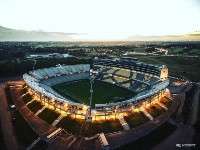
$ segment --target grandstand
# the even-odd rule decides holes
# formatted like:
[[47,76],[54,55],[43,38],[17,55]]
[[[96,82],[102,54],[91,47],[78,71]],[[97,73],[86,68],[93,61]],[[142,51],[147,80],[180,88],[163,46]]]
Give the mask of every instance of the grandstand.
[[149,86],[154,84],[160,80],[159,77],[150,74],[146,74],[141,72],[137,72],[133,70],[130,70],[126,69],[126,70],[118,68],[105,68],[105,66],[102,66],[102,69],[99,69],[102,71],[94,70],[93,68],[93,72],[97,74],[96,79],[99,80],[100,80],[121,86],[128,89],[136,91],[139,91]]
[[148,64],[145,64],[136,60],[127,59],[110,60],[112,59],[94,59],[93,68],[90,68],[90,64],[82,64],[66,66],[54,67],[33,70],[23,75],[23,78],[29,88],[29,92],[33,94],[34,98],[53,106],[55,110],[66,112],[67,114],[71,114],[79,112],[83,117],[88,115],[87,109],[90,107],[82,103],[71,100],[61,95],[52,89],[52,85],[53,86],[64,83],[68,83],[85,79],[89,79],[92,73],[94,75],[96,80],[113,84],[116,86],[122,87],[137,93],[136,95],[130,98],[120,101],[110,102],[102,104],[95,104],[94,110],[98,113],[102,113],[106,115],[111,114],[117,110],[118,112],[129,111],[134,108],[141,106],[144,101],[151,103],[156,97],[160,97],[164,96],[166,88],[169,84],[168,75],[168,70],[166,66],[160,66],[160,67]]

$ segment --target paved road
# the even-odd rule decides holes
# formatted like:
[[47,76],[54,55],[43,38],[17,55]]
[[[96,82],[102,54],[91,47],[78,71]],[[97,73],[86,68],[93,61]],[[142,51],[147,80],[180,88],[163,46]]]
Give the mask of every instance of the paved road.
[[54,127],[53,127],[37,116],[31,111],[30,110],[25,104],[22,99],[20,94],[21,88],[17,88],[19,89],[11,89],[11,93],[13,97],[15,103],[18,109],[23,116],[24,118],[32,128],[38,135],[41,135],[41,133],[44,137],[48,135],[57,129]]
[[[162,142],[154,147],[153,150],[161,150],[159,149],[166,150],[172,150],[181,149],[177,147],[176,148],[176,144],[193,144],[192,141],[192,139],[195,133],[195,130],[189,125],[183,125],[182,111],[183,106],[185,98],[185,93],[182,93],[180,96],[181,100],[181,104],[178,111],[176,118],[176,124],[178,125],[178,129],[174,132]],[[188,86],[183,92],[184,92],[188,91],[191,87],[192,86]],[[198,93],[194,94],[197,95],[193,98],[199,99],[196,96],[198,95],[199,97],[200,88],[198,92]],[[194,114],[192,114],[191,116],[193,119],[194,115]],[[193,105],[197,107],[199,106],[197,105]],[[182,149],[186,149],[185,147],[183,148],[182,146]],[[194,112],[197,113],[197,110]],[[192,123],[193,122],[194,120],[192,119]],[[195,108],[194,106],[193,108]]]
[[0,78],[0,83],[4,84],[6,81],[18,81],[22,79],[22,76],[13,76],[15,77],[10,77]]
[[15,135],[13,129],[12,123],[11,116],[10,112],[8,108],[8,105],[5,93],[4,92],[4,86],[6,86],[2,83],[0,83],[0,111],[1,125],[3,134],[6,147],[9,150],[15,150],[19,149],[18,143],[17,143]]
[[199,86],[194,96],[193,101],[192,108],[193,108],[191,112],[191,114],[190,125],[194,125],[196,123],[198,112],[199,97],[200,95],[200,88]]
[[[20,94],[21,88],[14,88],[16,89],[11,89],[11,93],[13,97],[15,103],[18,109],[24,118],[31,127],[40,137],[45,138],[50,134],[56,130],[56,128],[52,126],[34,114],[25,104],[22,99]],[[54,149],[65,150],[70,143],[71,142],[65,142],[68,141],[69,134],[64,133],[63,135],[59,137],[51,143],[48,147],[48,149]]]
[[176,144],[192,144],[192,138],[195,131],[194,130],[192,127],[186,126],[181,125],[181,126],[168,137],[162,142],[154,147],[153,150],[162,150],[160,149],[165,150],[183,150],[181,149],[177,147],[176,148]]
[[173,113],[177,108],[180,102],[180,100],[178,97],[174,99],[174,103],[172,105],[165,113],[151,121],[148,122],[143,125],[140,126],[129,130],[128,131],[124,131],[116,133],[117,134],[112,134],[106,135],[106,137],[111,149],[113,149],[126,144],[133,142],[146,135],[158,127],[168,119]]
[[[37,116],[26,106],[21,97],[20,92],[21,88],[15,88],[11,90],[11,91],[15,104],[22,115],[27,122],[31,127],[39,136],[44,137],[45,137],[51,133],[56,130],[56,128],[50,125],[43,120]],[[93,150],[101,150],[101,146],[99,141],[98,138],[90,141],[87,141],[82,138],[74,139],[76,138],[72,135],[67,134],[69,133],[64,133],[59,137],[49,144],[47,149],[52,150],[58,149],[61,150],[71,149],[74,150],[86,150],[84,149]],[[4,85],[3,83],[9,79],[7,78],[4,79],[0,78],[0,110],[1,120],[3,119],[2,129],[4,136],[6,140],[6,148],[9,150],[18,150],[19,148],[16,141],[12,127],[11,119],[10,116],[10,112],[8,111],[7,100],[5,99],[5,95],[3,91]],[[20,84],[19,79],[22,79],[17,77],[18,78],[12,78],[10,79],[14,80],[18,82],[12,82],[12,84]],[[71,147],[68,147],[70,143]]]

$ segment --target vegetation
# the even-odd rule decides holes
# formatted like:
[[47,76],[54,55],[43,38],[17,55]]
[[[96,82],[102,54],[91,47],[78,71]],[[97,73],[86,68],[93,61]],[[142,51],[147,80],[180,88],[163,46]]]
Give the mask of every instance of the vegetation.
[[180,102],[178,106],[172,115],[171,114],[171,118],[175,120],[176,119],[176,115],[177,115],[180,104]]
[[165,97],[162,97],[160,100],[160,102],[164,104],[167,108],[171,108],[170,107],[172,104],[174,102]]
[[92,136],[98,133],[104,132],[105,133],[110,133],[123,130],[123,129],[119,121],[120,120],[107,120],[103,122],[99,122],[95,121],[96,122],[89,123],[83,120],[76,119],[76,120],[69,117],[64,117],[57,125],[57,127],[61,127],[65,129],[67,132],[78,135],[88,136]]
[[166,110],[163,109],[160,105],[156,104],[152,104],[150,107],[146,108],[147,112],[154,118],[155,118],[159,116],[165,112]]
[[29,91],[28,90],[27,88],[23,88],[21,91],[21,95],[25,94]]
[[26,95],[22,96],[22,98],[25,104],[32,100],[32,96],[28,93]]
[[10,92],[10,87],[8,86],[6,86],[4,90],[5,90],[6,97],[7,99],[8,105],[14,105],[13,99]]
[[198,106],[198,111],[197,120],[194,126],[193,126],[195,130],[195,135],[193,137],[193,142],[191,142],[196,144],[196,147],[193,149],[197,150],[195,149],[200,149],[200,97],[199,95]]
[[13,112],[12,115],[13,120],[13,124],[18,142],[21,145],[26,148],[35,140],[36,140],[38,136],[32,129],[23,117],[18,110],[17,110]]
[[[68,65],[84,63],[92,64],[92,58],[97,57],[104,58],[115,57],[119,57],[119,54],[126,54],[126,56],[134,57],[138,57],[139,61],[144,61],[142,62],[158,65],[162,65],[164,64],[168,66],[170,70],[170,74],[174,73],[176,74],[185,76],[193,81],[197,81],[200,80],[199,75],[200,73],[198,67],[200,64],[199,58],[200,54],[200,46],[199,42],[192,41],[190,42],[134,42],[124,41],[122,46],[118,46],[122,42],[0,42],[0,50],[1,54],[0,59],[0,76],[20,75],[33,69],[33,62],[24,58],[30,54],[38,54],[61,53],[67,53],[78,57],[83,59],[72,58],[62,59],[53,58],[51,59],[37,60],[35,69],[55,66],[57,64],[64,64]],[[165,56],[162,52],[158,57],[147,53],[150,52],[155,52],[157,48],[163,48],[168,50],[168,54],[172,54],[174,56]]]
[[[33,69],[33,67],[34,61],[30,60],[19,60],[21,61],[15,60],[5,60],[7,61],[0,62],[0,68],[1,72],[0,73],[0,77],[16,75],[21,75]],[[81,59],[75,58],[71,57],[73,58],[57,58],[45,59],[37,60],[37,62],[35,66],[35,69],[45,68],[49,67],[53,67],[57,65],[58,64],[63,64],[68,65],[79,64],[83,63],[84,64],[91,64],[91,59]]]
[[26,106],[34,113],[35,113],[43,107],[43,106],[40,102],[36,101],[34,101],[28,105]]
[[198,57],[193,58],[189,57],[177,56],[138,56],[139,61],[142,61],[146,63],[157,65],[161,65],[166,64],[169,69],[169,74],[171,75],[175,74],[180,75],[182,75],[188,78],[193,81],[199,81],[200,79],[199,75],[200,73],[200,69],[199,71],[198,66],[200,66],[200,62]]
[[182,112],[183,118],[183,122],[184,124],[187,123],[187,122],[189,118],[192,106],[193,101],[193,97],[197,88],[197,86],[193,86],[190,90],[185,93],[185,100]]
[[[13,122],[14,131],[16,135],[17,140],[21,147],[27,148],[38,136],[37,135],[32,129],[23,117],[18,110],[14,110],[13,112],[12,110],[11,117],[13,118],[12,122]],[[6,94],[8,103],[9,105],[13,105],[14,103],[10,92],[10,88],[7,86],[5,89]]]
[[43,140],[41,140],[30,149],[32,150],[44,150],[48,147],[47,143]]
[[58,114],[54,111],[47,108],[45,110],[41,112],[38,116],[39,117],[48,123],[51,124],[58,118],[59,114]]
[[119,148],[121,150],[132,149],[149,150],[153,148],[155,146],[160,143],[164,140],[177,129],[177,127],[167,122],[164,123],[156,129],[147,135],[140,139],[132,143],[126,145]]
[[110,120],[107,120],[103,122],[95,122],[97,121],[90,123],[87,122],[82,130],[82,134],[85,136],[92,136],[98,133],[104,132],[104,134],[111,133],[119,131],[122,131],[123,129],[123,128],[118,119],[114,120],[114,119]]
[[84,122],[83,120],[75,119],[71,119],[73,118],[66,116],[68,117],[65,117],[62,119],[61,120],[57,125],[56,127],[60,127],[65,129],[68,133],[76,134],[80,134],[82,125]]
[[[111,102],[112,101],[116,101],[120,99],[127,98],[127,96],[132,96],[135,94],[132,91],[107,83],[96,80],[95,79],[93,86],[93,106],[96,102],[98,104]],[[57,92],[66,97],[73,100],[81,102],[85,104],[89,105],[90,91],[90,81],[88,80],[83,80],[75,82],[60,84],[61,85],[56,85],[53,87]]]
[[1,150],[5,150],[6,149],[3,135],[1,125],[1,119],[0,121],[0,148]]
[[133,128],[141,125],[149,121],[149,119],[141,112],[136,112],[128,114],[128,116],[124,116],[125,121],[128,123],[131,128]]

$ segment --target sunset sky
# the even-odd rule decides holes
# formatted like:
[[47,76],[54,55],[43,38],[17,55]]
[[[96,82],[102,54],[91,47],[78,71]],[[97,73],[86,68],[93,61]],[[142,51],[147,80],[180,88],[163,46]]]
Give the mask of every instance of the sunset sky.
[[76,38],[81,39],[97,39],[101,40],[114,39],[125,39],[131,36],[138,35],[145,35],[149,36],[154,35],[160,36],[161,35],[171,35],[186,34],[195,31],[200,30],[200,0],[125,0],[0,0],[0,26],[2,26],[14,29],[31,30],[42,30],[50,32],[81,33],[82,34]]

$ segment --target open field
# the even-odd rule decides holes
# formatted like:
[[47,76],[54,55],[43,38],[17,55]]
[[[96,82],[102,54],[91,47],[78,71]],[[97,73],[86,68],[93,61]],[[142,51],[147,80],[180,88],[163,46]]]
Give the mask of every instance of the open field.
[[199,81],[200,79],[200,69],[198,69],[200,65],[200,59],[197,57],[195,58],[179,56],[138,56],[138,60],[149,64],[160,65],[167,65],[167,66],[169,69],[169,74],[172,75],[174,73],[178,75],[182,75],[193,81]]
[[[127,97],[134,96],[134,92],[131,91],[111,84],[95,80],[93,86],[93,107],[95,103],[99,104],[103,103],[107,103],[113,101],[113,102]],[[53,88],[59,93],[67,98],[68,98],[75,101],[81,102],[85,104],[89,105],[90,91],[90,81],[88,80],[83,80],[79,81],[70,83],[66,83],[54,86]]]

